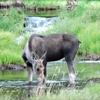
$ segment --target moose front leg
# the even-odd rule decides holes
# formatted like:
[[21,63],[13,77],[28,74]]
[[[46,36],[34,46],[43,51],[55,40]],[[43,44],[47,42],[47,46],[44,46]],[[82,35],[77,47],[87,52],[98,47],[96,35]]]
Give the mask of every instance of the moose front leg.
[[32,67],[27,67],[28,74],[28,78],[29,84],[32,84],[33,78],[33,71]]
[[47,61],[44,60],[43,62],[44,68],[44,75],[46,79],[46,73],[47,75],[46,69]]
[[26,54],[27,53],[23,52],[22,57],[27,66],[28,75],[28,79],[29,83],[32,83],[33,76],[33,72],[32,65],[29,61],[26,56]]
[[27,67],[28,75],[28,86],[29,84],[28,91],[28,96],[29,98],[32,94],[33,96],[33,88],[29,86],[33,85],[32,84],[33,76],[33,71],[32,67]]

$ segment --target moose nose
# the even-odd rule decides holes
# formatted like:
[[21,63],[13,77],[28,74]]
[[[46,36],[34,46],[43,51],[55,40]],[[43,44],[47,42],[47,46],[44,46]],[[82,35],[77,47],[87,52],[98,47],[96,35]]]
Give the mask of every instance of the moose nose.
[[41,69],[37,68],[37,72],[38,71]]

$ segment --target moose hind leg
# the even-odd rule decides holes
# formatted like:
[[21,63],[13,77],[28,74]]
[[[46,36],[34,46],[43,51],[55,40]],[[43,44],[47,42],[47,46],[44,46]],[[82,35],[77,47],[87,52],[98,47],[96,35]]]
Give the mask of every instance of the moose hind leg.
[[73,64],[73,62],[71,61],[69,62],[67,62],[69,73],[69,80],[70,84],[69,82],[69,88],[74,89],[75,87],[75,80],[76,76],[75,71]]
[[66,56],[68,57],[65,57],[68,67],[69,75],[69,83],[68,87],[71,89],[75,89],[75,80],[76,76],[75,71],[73,64],[73,58],[72,60],[71,56]]

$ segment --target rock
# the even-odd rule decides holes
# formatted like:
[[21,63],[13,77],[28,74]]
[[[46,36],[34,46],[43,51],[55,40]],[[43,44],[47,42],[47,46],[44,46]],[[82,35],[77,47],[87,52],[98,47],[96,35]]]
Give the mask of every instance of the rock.
[[87,59],[94,60],[95,61],[100,60],[100,56],[97,54],[88,54],[87,57]]
[[17,71],[24,70],[26,67],[22,65],[15,64],[11,64],[9,65],[3,65],[0,67],[1,69],[0,70],[3,71],[9,70],[13,71]]
[[67,9],[68,10],[72,10],[76,7],[78,2],[76,1],[78,0],[72,0],[68,1],[66,5]]

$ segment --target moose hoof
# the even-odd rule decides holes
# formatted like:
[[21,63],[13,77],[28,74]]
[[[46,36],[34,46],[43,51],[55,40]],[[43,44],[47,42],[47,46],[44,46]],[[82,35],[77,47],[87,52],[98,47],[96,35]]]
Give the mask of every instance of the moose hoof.
[[73,90],[71,91],[75,90],[75,84],[74,83],[70,83],[68,86],[68,90]]
[[33,85],[33,83],[34,82],[30,81],[29,80],[28,85]]

